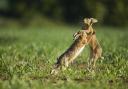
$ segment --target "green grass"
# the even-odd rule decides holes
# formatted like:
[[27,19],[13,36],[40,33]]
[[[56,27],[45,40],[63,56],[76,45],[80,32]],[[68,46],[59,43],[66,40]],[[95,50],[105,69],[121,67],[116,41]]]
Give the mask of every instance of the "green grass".
[[95,71],[96,72],[89,72],[86,70],[87,58],[89,54],[89,47],[87,46],[84,51],[67,70],[60,73],[59,75],[53,76],[50,75],[50,71],[52,67],[52,65],[56,62],[56,58],[68,48],[73,41],[73,36],[72,38],[73,33],[80,29],[75,27],[61,26],[57,27],[51,26],[48,27],[36,28],[28,27],[30,28],[1,28],[0,33],[0,89],[53,89],[51,88],[58,89],[112,89],[127,89],[128,85],[128,35],[128,31],[118,28],[100,27],[96,28],[97,32],[97,37],[99,40],[103,49],[103,53],[104,59],[97,62],[97,67]]

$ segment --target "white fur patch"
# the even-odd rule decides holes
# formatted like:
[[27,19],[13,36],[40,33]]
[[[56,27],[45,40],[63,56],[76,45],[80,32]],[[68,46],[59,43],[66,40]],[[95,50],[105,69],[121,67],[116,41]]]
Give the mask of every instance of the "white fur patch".
[[76,55],[72,58],[74,59],[82,52],[85,46],[84,46],[79,49],[78,50],[75,54]]

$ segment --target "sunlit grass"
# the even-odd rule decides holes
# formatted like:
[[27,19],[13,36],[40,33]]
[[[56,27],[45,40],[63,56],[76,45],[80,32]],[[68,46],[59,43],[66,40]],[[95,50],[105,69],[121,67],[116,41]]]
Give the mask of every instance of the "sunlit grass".
[[53,87],[57,89],[66,89],[64,88],[76,89],[80,88],[81,89],[109,89],[107,88],[116,89],[127,89],[128,77],[128,59],[127,61],[128,55],[128,32],[127,30],[123,30],[112,28],[107,27],[109,28],[100,27],[96,28],[97,32],[97,37],[99,40],[103,49],[103,53],[104,59],[97,62],[97,67],[95,71],[95,73],[91,73],[86,70],[87,59],[89,52],[88,46],[86,47],[84,51],[66,71],[60,73],[59,75],[55,76],[51,76],[50,74],[50,70],[52,66],[56,60],[57,57],[66,50],[73,41],[73,36],[72,38],[73,33],[80,29],[66,26],[62,26],[56,27],[57,26],[54,27],[50,27],[34,28],[30,27],[22,29],[22,27],[19,31],[19,29],[8,28],[0,30],[0,89],[45,89],[43,88],[49,89],[53,88]]

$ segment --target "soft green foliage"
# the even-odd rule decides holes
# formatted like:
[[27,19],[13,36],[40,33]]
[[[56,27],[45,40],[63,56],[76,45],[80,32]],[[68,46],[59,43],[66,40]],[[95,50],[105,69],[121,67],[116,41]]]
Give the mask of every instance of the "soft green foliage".
[[120,26],[127,26],[128,24],[128,4],[127,6],[128,0],[88,0],[90,1],[86,0],[0,0],[0,13],[1,11],[0,17],[11,17],[15,19],[19,18],[19,21],[24,20],[29,22],[31,18],[35,17],[39,15],[47,16],[49,19],[49,17],[56,20],[69,22],[72,23],[76,23],[81,20],[84,18],[82,17],[94,17],[98,19],[100,23],[101,24],[115,26],[115,25],[119,27]]
[[56,62],[56,58],[62,53],[66,50],[73,41],[73,36],[72,38],[73,33],[77,31],[77,28],[68,27],[66,26],[61,26],[59,27],[55,27],[33,28],[27,28],[22,30],[18,30],[13,28],[8,28],[1,30],[0,31],[0,89],[53,89],[51,88],[58,89],[112,89],[127,89],[128,85],[127,86],[128,80],[128,59],[127,61],[128,55],[128,32],[127,30],[123,30],[123,31],[118,28],[100,28],[96,28],[97,32],[97,36],[103,48],[103,53],[104,59],[100,59],[97,63],[97,67],[96,70],[91,72],[87,71],[87,58],[89,53],[88,46],[86,47],[84,51],[66,71],[61,71],[59,75],[54,76],[50,75],[50,71],[52,67],[52,65]]

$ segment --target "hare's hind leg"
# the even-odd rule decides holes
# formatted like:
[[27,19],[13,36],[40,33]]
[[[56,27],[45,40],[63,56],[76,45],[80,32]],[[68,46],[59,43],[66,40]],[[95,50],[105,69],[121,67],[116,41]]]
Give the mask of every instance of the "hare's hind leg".
[[90,50],[90,56],[88,60],[88,70],[94,70],[95,68],[96,62],[98,58],[98,57],[94,52],[93,50]]
[[58,61],[54,66],[51,72],[51,74],[58,74],[58,73],[61,69],[62,71],[66,70],[66,69],[69,65],[69,63],[68,58],[64,58],[60,60],[58,60]]
[[58,64],[54,64],[53,68],[50,73],[55,75],[58,74],[60,67],[60,65]]
[[67,69],[66,68],[69,66],[69,62],[67,58],[66,58],[62,61],[64,61],[62,65],[61,64],[61,68],[63,71]]
[[96,63],[98,59],[99,58],[100,58],[102,53],[102,49],[101,48],[97,48],[95,52],[94,50],[91,55],[89,56],[91,56],[90,59],[90,65],[91,69],[95,69],[96,67]]
[[91,51],[90,49],[90,55],[88,59],[88,69],[90,69],[92,65],[92,63],[94,59],[93,55],[93,51],[90,47]]
[[98,47],[94,50],[96,50],[94,53],[94,54],[93,66],[95,69],[96,63],[96,62],[100,57],[101,59],[102,53],[102,48],[100,47]]
[[96,55],[95,55],[92,61],[92,69],[95,69],[96,65],[96,62],[99,57]]

